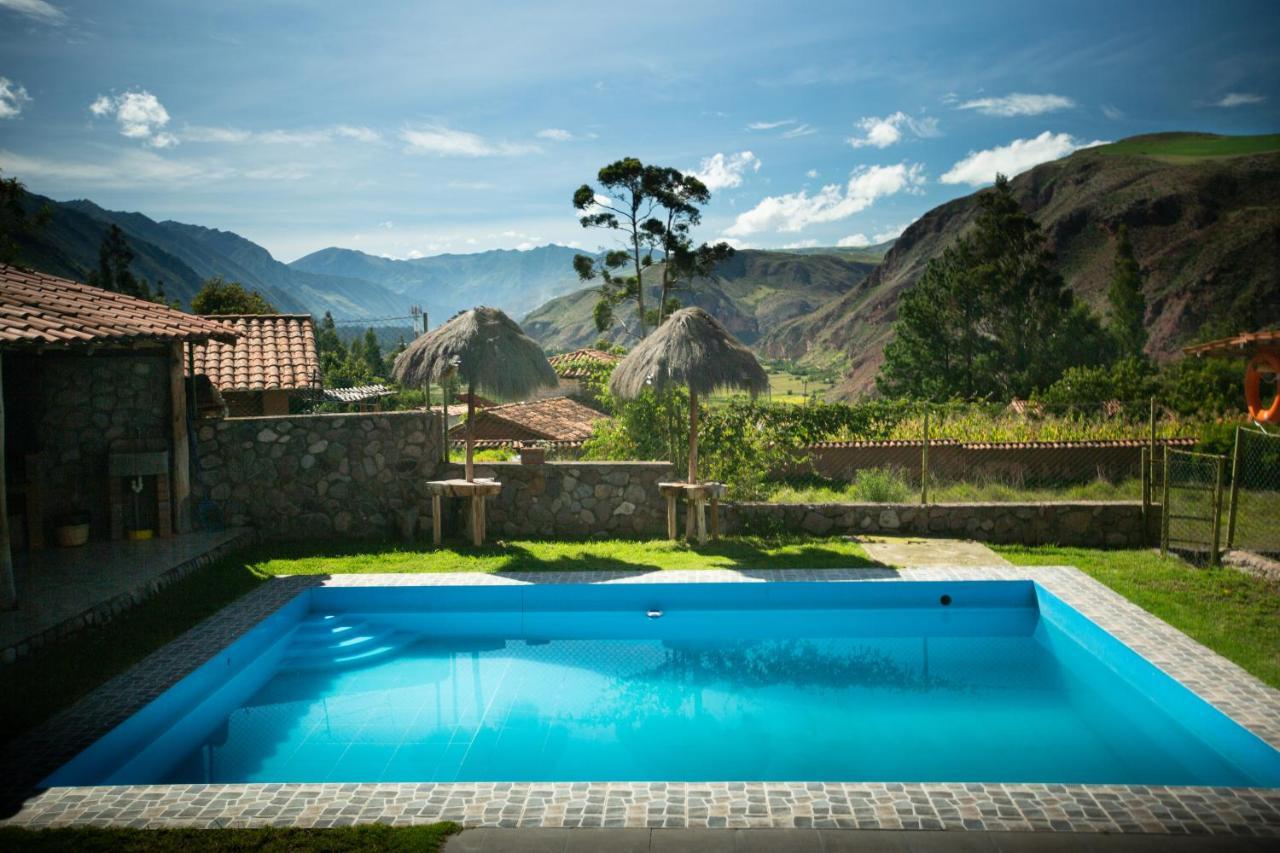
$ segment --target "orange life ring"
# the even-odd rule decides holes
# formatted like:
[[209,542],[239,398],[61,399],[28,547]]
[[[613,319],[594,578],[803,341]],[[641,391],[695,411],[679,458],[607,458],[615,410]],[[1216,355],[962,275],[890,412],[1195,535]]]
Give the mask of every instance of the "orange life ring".
[[1266,367],[1273,374],[1280,378],[1280,354],[1270,350],[1263,350],[1256,353],[1248,363],[1245,373],[1245,394],[1250,418],[1255,421],[1265,423],[1280,423],[1280,391],[1277,392],[1268,409],[1262,409],[1260,368]]

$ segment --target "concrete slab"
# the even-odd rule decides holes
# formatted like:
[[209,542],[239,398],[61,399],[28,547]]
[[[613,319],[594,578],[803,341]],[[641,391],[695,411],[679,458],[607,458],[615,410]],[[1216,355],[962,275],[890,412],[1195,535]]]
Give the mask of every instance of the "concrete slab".
[[860,535],[852,538],[861,544],[869,557],[887,565],[898,567],[944,566],[1006,566],[1011,564],[984,544],[969,540],[941,538],[911,537],[896,537],[877,535]]

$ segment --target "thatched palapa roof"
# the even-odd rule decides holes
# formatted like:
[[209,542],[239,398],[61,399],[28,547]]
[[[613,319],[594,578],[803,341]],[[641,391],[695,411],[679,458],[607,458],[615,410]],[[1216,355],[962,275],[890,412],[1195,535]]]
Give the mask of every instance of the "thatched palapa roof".
[[623,399],[634,399],[647,387],[661,389],[671,386],[684,386],[701,395],[708,395],[718,389],[727,388],[747,390],[754,395],[768,390],[768,377],[752,353],[744,346],[716,319],[700,308],[690,307],[679,310],[630,352],[614,370],[610,384],[611,393]]
[[524,334],[518,325],[500,310],[487,307],[478,307],[459,314],[445,324],[415,340],[394,362],[393,377],[402,385],[417,387],[430,381],[438,383],[454,374],[464,388],[501,400],[521,399],[542,388],[555,388],[558,384],[558,378],[539,345]]

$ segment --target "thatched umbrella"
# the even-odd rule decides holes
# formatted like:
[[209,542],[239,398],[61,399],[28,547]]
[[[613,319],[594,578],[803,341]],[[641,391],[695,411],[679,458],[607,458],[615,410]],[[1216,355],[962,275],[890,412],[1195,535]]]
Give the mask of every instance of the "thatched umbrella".
[[413,341],[396,359],[391,375],[404,386],[416,387],[433,381],[439,383],[456,378],[468,388],[465,477],[469,482],[474,479],[473,451],[474,401],[476,393],[501,400],[523,399],[540,388],[557,386],[558,378],[540,346],[522,332],[519,326],[499,309],[479,307],[460,313],[443,325]]
[[690,440],[688,476],[690,484],[697,482],[697,403],[699,394],[708,395],[721,388],[747,389],[753,396],[768,390],[768,377],[752,353],[744,346],[716,319],[700,308],[690,307],[675,312],[615,367],[610,384],[611,394],[622,399],[634,399],[648,386],[660,391],[672,385],[687,386],[690,394]]

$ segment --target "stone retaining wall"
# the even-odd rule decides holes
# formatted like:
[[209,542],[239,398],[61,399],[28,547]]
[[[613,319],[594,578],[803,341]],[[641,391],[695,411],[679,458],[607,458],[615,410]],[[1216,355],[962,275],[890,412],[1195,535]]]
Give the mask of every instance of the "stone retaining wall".
[[[1141,502],[1049,503],[897,504],[791,504],[741,503],[725,506],[725,531],[739,533],[788,531],[820,535],[856,534],[925,535],[969,538],[997,543],[1044,544],[1096,547],[1140,547],[1144,546]],[[1158,515],[1158,506],[1151,511]]]
[[[665,501],[658,492],[657,483],[674,479],[674,466],[663,462],[552,462],[536,465],[513,463],[483,463],[476,466],[476,477],[492,477],[503,483],[502,493],[487,502],[487,529],[490,538],[509,536],[665,536]],[[469,514],[456,512],[463,501],[455,500],[445,516],[458,531],[469,521]],[[461,465],[448,466],[448,477],[463,477]]]
[[430,529],[430,498],[423,485],[436,474],[441,458],[441,432],[437,416],[420,411],[227,419],[201,422],[197,429],[198,472],[193,478],[193,496],[212,500],[226,525],[253,525],[264,538],[401,535]]

